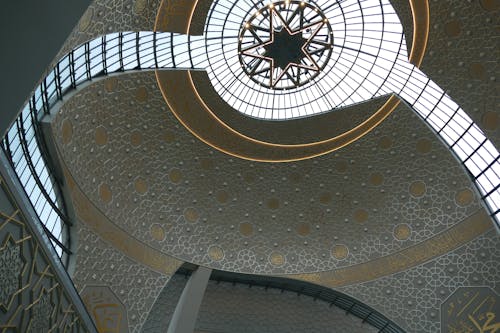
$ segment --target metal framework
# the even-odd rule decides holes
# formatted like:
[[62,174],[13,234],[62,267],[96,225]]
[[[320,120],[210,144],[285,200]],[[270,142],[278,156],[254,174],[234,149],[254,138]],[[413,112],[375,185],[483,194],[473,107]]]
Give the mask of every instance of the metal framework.
[[[388,0],[355,0],[333,1],[326,0],[265,2],[257,0],[215,0],[208,16],[205,32],[207,42],[208,65],[206,69],[216,91],[233,108],[246,115],[257,118],[276,120],[283,120],[309,116],[362,102],[392,92],[380,87],[390,74],[391,64],[400,57],[407,58],[407,53],[402,26],[396,13]],[[261,84],[265,79],[266,71],[258,81],[252,71],[257,64],[256,72],[265,69],[258,62],[252,63],[249,55],[264,55],[263,50],[259,51],[258,44],[264,45],[271,41],[272,36],[266,35],[265,29],[271,26],[269,17],[277,16],[272,25],[278,28],[284,25],[277,14],[282,12],[283,21],[287,22],[286,17],[292,18],[290,24],[294,29],[301,27],[301,8],[304,8],[305,19],[315,24],[321,18],[325,24],[314,39],[318,44],[309,45],[310,53],[317,51],[324,56],[319,60],[321,68],[295,87],[286,81],[271,87]],[[304,38],[310,37],[312,33],[302,33]],[[238,52],[240,43],[244,43],[242,52]],[[247,43],[252,52],[245,52]],[[279,90],[275,87],[290,88],[294,89]],[[321,45],[327,47],[327,52],[323,52]],[[259,27],[259,33],[250,34]],[[297,15],[293,16],[299,6]]]
[[[206,70],[216,91],[236,110],[249,115],[272,119],[277,115],[283,119],[313,114],[315,110],[325,111],[394,92],[414,109],[417,113],[442,140],[462,163],[475,183],[492,217],[500,228],[500,154],[470,117],[438,86],[417,68],[408,62],[402,27],[388,0],[309,1],[311,8],[320,8],[334,31],[335,39],[330,59],[316,77],[309,76],[303,83],[292,75],[284,81],[295,82],[294,88],[288,90],[267,88],[246,75],[238,56],[238,43],[240,34],[252,33],[250,29],[242,29],[241,22],[246,22],[248,13],[254,13],[266,6],[261,0],[216,0],[213,4],[208,16],[204,36],[190,36],[166,32],[123,32],[106,35],[85,43],[62,58],[41,82],[4,138],[1,145],[16,172],[59,255],[70,254],[69,221],[59,185],[51,170],[38,122],[69,92],[74,91],[80,84],[112,74],[133,70],[174,69]],[[294,1],[277,2],[277,6],[285,9],[285,23],[297,12]],[[330,50],[318,48],[317,56],[329,55]],[[272,74],[261,72],[259,80]],[[370,26],[380,26],[378,30],[366,30]],[[320,38],[330,38],[322,32]]]
[[[212,270],[210,280],[218,283],[222,282],[247,285],[250,288],[254,287],[277,289],[283,292],[289,292],[296,293],[298,298],[302,295],[331,304],[330,307],[335,306],[345,311],[346,315],[350,314],[362,319],[363,323],[366,323],[378,329],[380,333],[404,333],[405,331],[392,321],[377,311],[353,298],[329,288],[301,281],[270,276],[263,276],[238,273],[216,270]],[[175,273],[187,277],[197,268],[191,264],[185,264]]]
[[299,87],[308,83],[320,74],[329,61],[332,52],[333,32],[328,20],[318,8],[303,1],[292,1],[288,0],[271,3],[252,14],[243,24],[239,35],[238,52],[241,65],[246,74],[255,82],[267,88],[288,90]]
[[[166,68],[192,68],[199,63],[186,53],[188,37],[176,34],[148,32],[125,32],[106,35],[85,43],[62,58],[36,88],[32,96],[24,106],[21,113],[2,140],[0,144],[33,206],[56,252],[66,265],[71,254],[71,240],[69,230],[72,224],[67,215],[60,182],[55,176],[41,130],[40,121],[45,115],[49,115],[54,106],[59,102],[64,100],[65,95],[73,91],[83,83],[101,78],[112,73],[118,73],[130,70]],[[182,50],[173,56],[175,48]]]

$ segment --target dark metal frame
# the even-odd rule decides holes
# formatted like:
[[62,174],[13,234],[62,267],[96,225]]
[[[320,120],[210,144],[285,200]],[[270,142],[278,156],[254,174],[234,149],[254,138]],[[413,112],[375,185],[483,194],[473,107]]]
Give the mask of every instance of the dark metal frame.
[[[64,199],[61,188],[63,183],[56,177],[40,125],[40,121],[45,115],[49,115],[52,108],[59,102],[63,101],[65,94],[75,90],[80,84],[103,77],[113,72],[122,72],[126,70],[136,70],[141,69],[140,49],[142,41],[139,32],[123,32],[99,37],[100,41],[96,46],[91,47],[90,41],[73,50],[60,60],[35,89],[32,96],[23,108],[20,115],[11,126],[0,143],[1,147],[15,171],[40,219],[46,232],[57,252],[66,266],[71,253],[71,240],[69,230],[72,224],[67,215]],[[154,65],[144,69],[153,69],[158,68],[158,59],[168,53],[173,52],[173,47],[166,49],[160,46],[168,40],[174,45],[174,41],[170,34],[159,34],[155,32],[151,34],[153,41],[153,47],[149,50],[142,52],[142,56],[154,58]],[[52,213],[57,215],[61,230],[60,234],[54,234],[54,227],[49,228],[41,215],[45,212],[46,206],[51,208],[50,217]],[[133,49],[124,47],[124,41],[127,37],[129,41],[135,39]],[[34,185],[41,193],[33,197],[33,191],[28,189],[28,185]],[[43,180],[41,168],[48,173],[48,179]],[[109,52],[110,45],[117,41],[117,46],[111,46],[114,52]],[[196,62],[190,56],[189,60],[193,67]],[[108,59],[117,56],[114,62],[109,62]],[[36,209],[42,201],[42,208]],[[29,130],[31,134],[30,138],[26,135]],[[21,179],[29,179],[23,184]],[[34,154],[42,155],[35,159]],[[129,58],[131,53],[134,59]]]
[[[262,7],[254,13],[246,13],[251,16],[243,22],[239,36],[238,49],[240,64],[247,75],[255,82],[267,88],[285,90],[299,87],[308,83],[318,76],[327,64],[332,53],[333,41],[333,30],[325,15],[316,7],[310,3],[296,0],[290,1],[277,1]],[[309,59],[313,66],[307,64],[302,61],[286,67],[273,83],[273,78],[276,70],[273,59],[254,52],[260,47],[264,47],[274,42],[275,25],[274,20],[274,15],[285,24],[282,28],[287,30],[291,34],[298,34],[314,26],[320,25],[307,41],[302,48],[305,54],[304,58]],[[277,86],[278,82],[284,78],[292,83],[285,86]],[[306,49],[315,44],[323,46],[312,51]],[[269,40],[263,40],[258,31],[264,31]],[[324,27],[328,30],[327,34],[318,35],[319,30]],[[268,62],[270,67],[259,68],[263,61]],[[305,13],[306,8],[315,15],[309,18]],[[298,26],[292,24],[297,17],[300,17]],[[262,24],[268,22],[269,28]],[[291,70],[293,65],[297,71]],[[248,36],[252,41],[248,42]],[[250,61],[245,60],[250,57]]]
[[[351,314],[361,319],[363,323],[366,323],[378,329],[380,333],[405,333],[405,331],[395,323],[377,311],[353,298],[335,290],[318,285],[301,281],[279,277],[254,275],[230,272],[217,270],[213,270],[210,279],[218,283],[222,282],[247,285],[251,289],[253,286],[262,287],[266,290],[270,288],[285,291],[297,293],[298,298],[303,295],[313,298],[315,301],[320,300],[330,304],[330,307],[335,306],[345,311],[346,315]],[[187,263],[182,266],[175,274],[184,275],[187,279],[197,267],[195,265]]]
[[[61,182],[54,174],[50,159],[39,123],[44,116],[50,114],[52,108],[64,99],[67,93],[74,91],[79,85],[111,74],[131,70],[168,68],[169,69],[203,69],[213,70],[217,64],[212,62],[208,48],[210,41],[203,37],[199,40],[193,37],[183,38],[180,34],[153,32],[120,32],[103,36],[83,44],[61,59],[36,88],[32,96],[22,110],[20,115],[0,143],[0,145],[17,173],[19,180],[26,179],[37,187],[40,194],[35,196],[25,190],[41,220],[45,207],[50,207],[50,214],[57,214],[60,224],[61,234],[55,235],[52,228],[44,227],[57,251],[61,257],[71,255],[71,242],[69,230],[71,223],[67,215],[64,199],[61,193]],[[500,157],[495,155],[493,161],[478,174],[474,175],[468,171],[475,182],[495,222],[499,226],[500,208],[488,206],[486,199],[491,198],[498,193],[500,185],[494,184],[492,189],[481,188],[477,180],[487,173],[494,172],[493,167],[498,164]],[[470,157],[478,152],[485,144],[490,142],[485,140],[461,163],[469,170],[466,164],[473,162]],[[353,56],[360,57],[360,51],[351,50],[343,45],[337,45],[344,52],[354,52]],[[195,55],[201,50],[207,50],[203,55]],[[218,76],[215,85],[223,84]],[[424,120],[429,122],[429,117],[432,111]],[[455,143],[450,147],[453,152]],[[339,5],[336,1],[331,6]],[[209,22],[212,13],[208,15]],[[22,186],[28,186],[27,181]],[[205,43],[198,43],[203,39]],[[300,104],[305,101],[296,101]],[[456,142],[462,141],[460,137]],[[228,85],[234,84],[228,81]],[[469,133],[468,129],[463,133]]]

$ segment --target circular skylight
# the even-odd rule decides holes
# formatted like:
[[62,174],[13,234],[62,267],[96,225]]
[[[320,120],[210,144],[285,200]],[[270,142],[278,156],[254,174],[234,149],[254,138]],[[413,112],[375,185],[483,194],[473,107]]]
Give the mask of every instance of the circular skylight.
[[407,51],[402,26],[397,15],[388,0],[378,1],[347,0],[343,1],[320,0],[314,1],[283,1],[265,2],[258,0],[215,0],[210,10],[204,34],[207,59],[206,69],[212,84],[219,95],[234,109],[249,116],[272,120],[282,120],[309,116],[366,101],[393,91],[385,84],[396,61],[401,60],[407,63]]

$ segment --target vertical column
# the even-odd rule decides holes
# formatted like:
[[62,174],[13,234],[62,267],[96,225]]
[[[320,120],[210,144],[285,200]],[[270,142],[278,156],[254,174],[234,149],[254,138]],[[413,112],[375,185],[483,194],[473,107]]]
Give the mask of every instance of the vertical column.
[[204,294],[206,287],[212,271],[211,269],[200,266],[197,270],[193,272],[182,293],[179,300],[170,323],[167,333],[193,333],[198,313]]

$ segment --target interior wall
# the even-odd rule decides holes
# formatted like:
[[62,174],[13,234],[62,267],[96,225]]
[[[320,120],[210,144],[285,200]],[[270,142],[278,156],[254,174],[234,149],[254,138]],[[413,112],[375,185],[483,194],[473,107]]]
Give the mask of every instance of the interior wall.
[[18,1],[3,1],[0,13],[0,40],[2,47],[0,54],[0,62],[2,66],[2,80],[0,80],[0,90],[3,97],[0,109],[0,132],[3,136],[5,132],[17,115],[25,101],[41,78],[49,64],[55,56],[92,0],[76,0],[72,1],[60,0],[43,1],[31,0],[20,0]]

